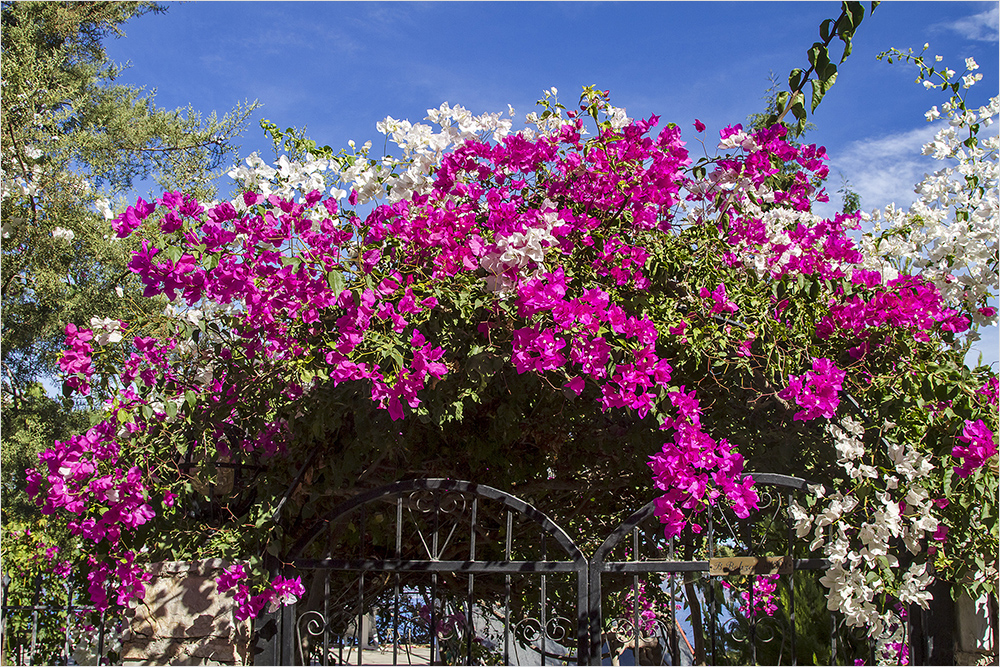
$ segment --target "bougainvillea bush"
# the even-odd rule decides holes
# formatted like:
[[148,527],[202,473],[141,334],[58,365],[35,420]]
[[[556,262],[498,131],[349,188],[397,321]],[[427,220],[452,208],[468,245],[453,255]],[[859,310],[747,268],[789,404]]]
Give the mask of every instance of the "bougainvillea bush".
[[[699,120],[680,126],[656,118],[630,119],[601,89],[585,87],[578,109],[566,110],[549,90],[523,130],[498,113],[479,116],[447,104],[428,113],[429,126],[388,118],[377,126],[399,150],[374,158],[368,145],[335,153],[315,146],[269,165],[255,155],[233,169],[240,193],[233,201],[203,202],[177,191],[129,207],[112,221],[118,238],[160,230],[170,243],[144,243],[129,265],[145,284],[145,296],[169,301],[162,317],[134,322],[96,320],[66,327],[66,391],[110,395],[105,418],[87,432],[55,444],[29,473],[31,494],[80,538],[94,604],[127,605],[142,597],[146,562],[183,557],[253,558],[228,570],[219,587],[234,589],[244,618],[292,601],[304,593],[297,579],[269,578],[259,555],[280,555],[346,488],[427,473],[477,479],[525,494],[586,537],[601,535],[602,509],[631,510],[655,495],[665,536],[700,530],[705,506],[724,501],[745,518],[759,502],[748,470],[794,473],[825,485],[815,506],[792,507],[797,535],[834,563],[824,578],[830,606],[880,639],[884,659],[895,660],[902,630],[892,604],[926,604],[933,573],[979,591],[996,591],[997,375],[988,368],[967,369],[961,360],[978,327],[996,322],[997,136],[983,136],[1000,103],[969,109],[955,72],[932,70],[919,55],[892,54],[916,62],[933,89],[952,93],[940,112],[951,120],[927,150],[949,165],[919,186],[920,200],[908,211],[816,215],[828,172],[824,148],[793,142],[785,125],[724,128],[714,140]],[[964,82],[974,83],[975,62],[968,61]],[[274,131],[289,147],[304,140]]]

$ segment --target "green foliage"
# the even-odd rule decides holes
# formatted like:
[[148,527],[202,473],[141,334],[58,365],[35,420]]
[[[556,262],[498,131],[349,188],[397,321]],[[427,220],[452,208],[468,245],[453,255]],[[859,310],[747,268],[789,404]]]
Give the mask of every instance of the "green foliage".
[[[739,594],[749,587],[748,577],[731,578],[730,583],[735,589],[715,588],[723,600],[719,623],[725,623],[725,631],[719,633],[716,648],[717,664],[734,665],[774,665],[787,664],[791,654],[791,611],[793,606],[791,582],[788,575],[781,577],[774,594],[776,610],[772,617],[761,613],[755,618],[747,618],[740,609],[745,603]],[[831,614],[827,609],[826,589],[819,583],[819,573],[815,571],[796,571],[794,575],[795,656],[798,663],[806,665],[851,664],[853,659],[846,662],[831,661]],[[845,647],[846,637],[840,635],[841,652],[851,652],[850,646]],[[750,636],[755,640],[751,647]]]
[[[3,236],[3,357],[5,394],[52,375],[66,322],[86,323],[91,316],[123,318],[144,308],[136,299],[138,283],[125,268],[137,241],[121,242],[110,237],[109,223],[94,209],[99,199],[112,200],[129,192],[139,182],[153,176],[163,188],[185,190],[205,197],[212,194],[211,180],[233,151],[232,141],[242,129],[254,105],[239,106],[220,121],[213,116],[205,121],[192,109],[168,111],[155,106],[152,94],[113,83],[119,70],[107,60],[100,39],[123,34],[119,26],[130,17],[162,8],[150,3],[3,3],[3,75],[5,88],[2,102]],[[57,227],[74,233],[69,241],[51,236]]]
[[[862,2],[846,2],[842,3],[842,14],[836,19],[825,19],[820,26],[820,41],[814,43],[807,52],[809,68],[805,70],[798,68],[791,70],[788,79],[789,90],[778,93],[776,97],[777,112],[769,114],[762,125],[769,126],[781,121],[790,111],[795,119],[793,136],[800,136],[805,129],[807,113],[814,113],[825,95],[835,83],[838,73],[838,64],[842,64],[852,52],[852,37],[866,14]],[[834,38],[840,39],[844,46],[838,63],[834,63],[831,58],[830,45]],[[810,112],[806,111],[805,87],[807,82],[811,85]],[[869,13],[873,13],[879,2],[873,1],[870,5]]]
[[[92,609],[85,593],[86,583],[79,568],[65,567],[66,549],[54,546],[62,540],[60,528],[45,517],[27,522],[17,520],[4,522],[4,536],[0,550],[0,556],[4,564],[3,582],[5,611],[3,656],[5,664],[66,664],[66,651],[80,664],[94,664],[99,648],[106,659],[114,661],[117,642],[112,627],[118,619],[112,615],[103,616]],[[104,622],[103,646],[99,646],[101,638],[97,628]]]
[[861,197],[853,188],[852,184],[844,177],[841,187],[836,191],[842,196],[842,213],[846,215],[852,214],[861,210]]
[[[778,97],[783,84],[773,71],[768,76],[769,85],[762,100],[764,101],[764,112],[750,114],[747,118],[747,123],[751,129],[762,129],[769,126],[769,122],[784,110],[778,103]],[[816,127],[812,122],[806,122],[800,126],[783,123],[788,131],[787,139],[798,139],[802,136]]]
[[301,160],[308,154],[318,157],[330,159],[333,155],[333,149],[327,145],[321,147],[317,145],[316,141],[307,137],[305,133],[307,128],[298,129],[293,127],[286,128],[283,132],[275,123],[267,119],[260,119],[259,124],[264,133],[271,138],[276,156],[284,155],[294,161]]

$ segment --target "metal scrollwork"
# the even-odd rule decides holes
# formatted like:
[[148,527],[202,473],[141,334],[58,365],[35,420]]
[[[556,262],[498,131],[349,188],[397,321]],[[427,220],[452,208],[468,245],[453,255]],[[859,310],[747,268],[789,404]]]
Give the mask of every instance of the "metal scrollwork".
[[533,645],[542,635],[541,622],[537,619],[530,617],[518,621],[514,626],[514,637],[521,643],[525,645]]
[[773,641],[780,633],[778,632],[777,623],[773,618],[766,617],[757,621],[755,630],[757,640],[761,642],[766,643]]
[[748,639],[748,627],[744,619],[736,618],[730,618],[722,627],[725,632],[734,643],[739,644],[745,644]]
[[572,636],[572,624],[569,618],[561,617],[554,617],[547,620],[546,629],[546,638],[559,644],[565,644]]
[[328,630],[328,623],[324,616],[319,611],[311,610],[302,614],[297,620],[297,625],[300,635],[304,625],[306,634],[312,636],[321,636]]
[[546,643],[545,654],[551,657],[558,657],[564,655],[551,650],[557,647],[566,649],[566,643],[573,639],[573,624],[571,620],[560,616],[547,619],[544,629],[540,620],[533,617],[524,618],[516,623],[513,628],[516,642],[537,652],[541,653],[543,639]]
[[[359,511],[358,530],[372,533],[372,549],[362,545],[357,556],[345,546],[325,560],[301,560],[304,566],[355,580],[337,600],[314,599],[294,623],[280,625],[281,643],[275,642],[276,656],[298,640],[293,660],[313,660],[326,649],[323,662],[342,661],[345,653],[375,650],[353,629],[349,609],[389,608],[391,612],[374,616],[381,636],[389,641],[394,655],[405,645],[406,655],[444,663],[472,664],[483,659],[513,664],[577,662],[628,662],[630,650],[636,665],[684,661],[693,651],[673,608],[679,595],[697,595],[703,601],[705,631],[711,634],[711,648],[756,660],[758,650],[784,657],[796,644],[783,614],[765,616],[784,600],[774,599],[773,585],[788,585],[792,570],[822,568],[819,559],[792,560],[797,547],[784,515],[792,493],[807,491],[806,480],[762,473],[756,487],[760,509],[742,519],[724,498],[709,512],[706,532],[666,540],[652,501],[625,521],[590,555],[584,554],[567,532],[525,501],[488,486],[453,480],[406,480],[363,494],[332,511],[326,525],[333,527]],[[638,617],[622,598],[631,577],[641,577],[671,601],[661,616]],[[838,615],[830,630],[837,654],[863,652],[867,644]],[[295,545],[288,562],[295,562],[322,531],[318,528]],[[539,600],[522,592],[542,576]],[[335,618],[327,618],[314,607],[321,602]],[[370,662],[362,652],[356,660]]]
[[[318,610],[310,610],[300,615],[296,621],[296,635],[300,649],[304,652],[308,639],[316,637],[322,638],[327,633],[329,626],[327,619]],[[303,634],[303,629],[305,632],[305,637]]]
[[[454,536],[462,516],[467,512],[469,502],[466,496],[459,492],[449,491],[442,493],[431,490],[418,490],[410,493],[408,497],[408,509],[411,520],[423,545],[429,559],[437,559],[449,544]],[[443,526],[436,526],[435,529],[447,531],[444,540],[434,549],[428,541],[414,512],[422,514],[434,514],[437,518],[443,514],[449,516],[449,525]]]
[[622,655],[628,650],[633,650],[633,656],[638,655],[636,664],[665,664],[664,659],[668,656],[666,651],[667,645],[666,640],[672,631],[670,627],[660,619],[650,620],[640,619],[638,637],[638,642],[636,641],[633,618],[614,618],[609,621],[608,630],[604,635],[608,645],[608,653],[605,657],[610,657],[613,665],[619,664]]
[[448,491],[443,493],[432,490],[418,490],[410,493],[408,505],[411,511],[415,510],[420,513],[427,514],[439,511],[446,514],[461,515],[466,511],[469,502],[463,493],[452,491]]
[[[617,641],[628,644],[634,640],[634,620],[630,618],[616,618],[610,620],[608,624],[608,634],[613,636]],[[639,618],[639,641],[644,642],[664,635],[669,632],[668,626],[660,619],[650,621]]]
[[772,487],[762,486],[754,486],[758,496],[758,512],[762,513],[772,508],[780,508],[782,501],[782,496],[779,490]]

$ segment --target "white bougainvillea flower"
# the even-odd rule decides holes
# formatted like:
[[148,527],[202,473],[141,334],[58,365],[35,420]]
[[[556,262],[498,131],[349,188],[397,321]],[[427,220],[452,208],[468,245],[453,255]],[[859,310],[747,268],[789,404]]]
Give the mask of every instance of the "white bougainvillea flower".
[[56,227],[51,233],[54,238],[58,240],[72,241],[75,237],[75,233],[71,230],[60,227]]
[[92,317],[90,320],[90,326],[94,333],[95,337],[95,341],[101,345],[106,345],[110,343],[116,343],[121,341],[123,337],[121,331],[121,322],[116,319]]

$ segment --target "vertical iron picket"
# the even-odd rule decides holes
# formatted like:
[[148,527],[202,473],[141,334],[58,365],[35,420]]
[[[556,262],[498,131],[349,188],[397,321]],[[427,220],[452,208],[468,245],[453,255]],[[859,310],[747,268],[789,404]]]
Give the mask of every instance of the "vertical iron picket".
[[[796,570],[794,552],[794,530],[791,513],[786,511],[785,516],[787,531],[787,556],[791,564],[791,571],[789,575],[789,599],[790,641],[791,663],[794,667],[797,663],[797,654],[796,650],[797,636],[795,601],[795,576]],[[790,508],[793,501],[792,490],[786,490],[786,507]]]
[[[511,664],[509,659],[510,637],[510,609],[511,587],[511,577],[509,573],[505,577],[505,605],[504,628],[504,664]],[[506,514],[506,535],[505,558],[508,563],[511,562],[512,538],[512,522],[513,514],[509,509]]]
[[[543,572],[541,576],[540,599],[540,614],[541,636],[541,664],[546,666],[546,639],[547,629],[546,606],[547,597],[546,586],[546,576]],[[543,532],[542,537],[542,561],[546,560],[546,549],[545,536]]]
[[324,667],[329,665],[329,655],[330,651],[329,642],[330,638],[329,617],[330,581],[330,571],[324,572],[324,615],[323,638],[323,657],[321,663]]
[[[714,664],[718,663],[716,651],[716,636],[717,632],[716,623],[716,619],[719,612],[715,592],[715,581],[710,575],[708,578],[708,601],[710,624],[710,640],[712,656],[712,660]],[[713,506],[709,505],[707,509],[708,514],[707,527],[708,535],[707,539],[708,543],[708,556],[710,563],[714,556],[714,539]]]
[[[394,601],[393,624],[393,665],[398,664],[398,650],[399,634],[398,632],[399,622],[400,575],[398,571],[394,574]],[[402,496],[398,496],[396,504],[396,532],[395,555],[397,560],[400,560],[402,556],[402,537],[403,507]]]
[[[475,631],[473,613],[474,574],[470,573],[468,577],[467,611],[466,622],[466,664],[472,665],[472,644]],[[469,561],[476,561],[476,537],[478,505],[478,497],[473,497],[472,511],[470,523],[470,552]]]

